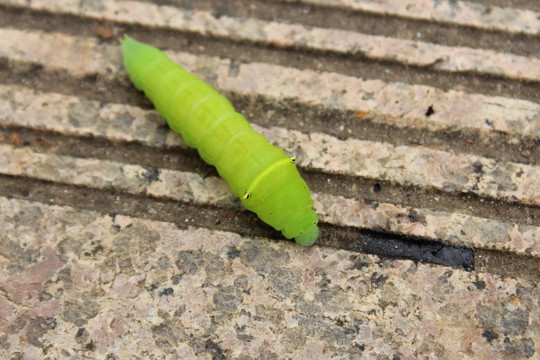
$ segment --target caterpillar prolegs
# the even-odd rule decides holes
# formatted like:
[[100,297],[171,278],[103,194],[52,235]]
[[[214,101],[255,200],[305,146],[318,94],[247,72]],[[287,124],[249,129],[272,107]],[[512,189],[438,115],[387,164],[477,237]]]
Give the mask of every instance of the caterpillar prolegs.
[[314,243],[318,236],[317,216],[312,208],[313,204],[308,187],[296,168],[293,158],[288,157],[282,150],[270,144],[267,139],[253,130],[245,118],[235,110],[229,101],[210,86],[172,61],[162,52],[156,48],[126,37],[121,42],[125,66],[132,81],[138,89],[144,91],[157,110],[167,121],[171,129],[181,134],[187,145],[197,149],[202,159],[207,163],[216,167],[218,172],[229,184],[234,194],[238,196],[246,208],[254,212],[265,222],[281,232],[289,239],[294,238],[299,245],[308,246]]

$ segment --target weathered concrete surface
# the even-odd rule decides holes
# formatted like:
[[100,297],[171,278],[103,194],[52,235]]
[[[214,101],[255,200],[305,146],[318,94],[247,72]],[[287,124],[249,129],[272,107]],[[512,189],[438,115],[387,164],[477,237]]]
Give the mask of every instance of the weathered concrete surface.
[[540,291],[536,282],[517,279],[503,279],[496,275],[467,272],[406,261],[390,261],[351,252],[318,247],[302,248],[288,242],[246,238],[233,234],[193,228],[183,232],[170,224],[123,216],[110,217],[91,212],[0,197],[2,240],[0,244],[0,310],[1,351],[6,357],[20,355],[24,358],[145,358],[307,358],[387,358],[414,359],[424,357],[437,358],[506,359],[529,358],[538,354],[540,327]]
[[[0,173],[0,359],[104,358],[313,359],[323,358],[416,359],[540,359],[540,151],[540,62],[538,50],[539,8],[533,0],[520,0],[522,9],[460,1],[281,0],[265,1],[168,1],[166,6],[146,1],[0,0]],[[240,208],[225,184],[172,131],[128,81],[117,40],[126,32],[163,48],[175,60],[237,101],[256,129],[288,153],[297,155],[299,167],[316,189],[312,196],[326,236],[321,242],[337,247],[300,248],[289,242],[267,239],[277,237]],[[446,246],[463,245],[478,265],[471,271],[362,254],[355,246],[367,232],[405,241],[400,245],[429,243],[434,254]],[[354,22],[371,16],[384,21],[388,29],[362,27]],[[290,11],[304,14],[296,19],[285,16]],[[308,23],[311,10],[320,17]],[[518,37],[523,46],[508,45]],[[329,23],[320,14],[328,11]]]

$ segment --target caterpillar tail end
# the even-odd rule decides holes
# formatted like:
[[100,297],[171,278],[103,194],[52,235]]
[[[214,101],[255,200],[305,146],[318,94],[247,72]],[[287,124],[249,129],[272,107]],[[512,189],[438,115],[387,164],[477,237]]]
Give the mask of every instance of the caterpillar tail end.
[[296,237],[295,236],[295,240],[299,245],[304,246],[309,246],[313,245],[318,237],[319,233],[318,227],[315,224],[311,229],[304,233]]
[[119,39],[122,49],[123,54],[125,55],[126,51],[130,51],[134,50],[136,45],[140,45],[143,43],[140,43],[134,39],[127,35],[124,35],[123,37]]
[[122,50],[124,53],[126,45],[127,46],[132,45],[131,41],[132,42],[138,42],[126,34],[124,34],[124,36],[119,39],[120,44],[121,44]]

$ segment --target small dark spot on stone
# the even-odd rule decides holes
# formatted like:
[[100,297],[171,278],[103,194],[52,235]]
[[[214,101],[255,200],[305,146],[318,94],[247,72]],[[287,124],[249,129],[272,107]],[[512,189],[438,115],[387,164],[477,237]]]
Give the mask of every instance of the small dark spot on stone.
[[376,272],[373,272],[371,276],[371,284],[374,285],[384,285],[384,284],[388,278],[388,276],[386,275],[380,275]]
[[392,360],[400,360],[400,356],[396,354],[394,356],[393,354]]
[[226,359],[226,357],[221,347],[216,343],[211,340],[207,340],[205,344],[205,349],[213,355],[211,360],[219,360]]
[[47,301],[53,298],[53,295],[47,292],[44,291],[40,293],[39,297],[40,301]]
[[152,291],[156,290],[158,287],[156,284],[151,284],[150,289],[148,290]]
[[444,274],[439,277],[438,282],[442,284],[443,284],[447,283],[449,278],[453,275],[453,271],[452,270],[448,270],[447,272],[446,270]]
[[321,288],[328,288],[328,286],[331,282],[331,280],[324,274],[323,274],[321,279],[318,283]]
[[377,184],[374,184],[373,189],[374,193],[378,194],[382,191],[382,187],[379,183],[375,183]]
[[357,259],[354,264],[353,267],[358,270],[360,270],[365,267],[368,267],[369,265],[370,264],[366,262],[361,259]]
[[534,339],[526,338],[522,340],[523,350],[525,357],[530,358],[535,354],[535,342],[532,340]]
[[231,61],[229,65],[229,69],[228,74],[229,77],[237,77],[239,73],[240,65],[244,61],[237,62],[239,61]]
[[84,335],[85,329],[86,328],[79,328],[77,332],[76,337],[82,337]]
[[363,352],[365,349],[365,345],[363,344],[358,346],[359,350]]
[[485,282],[481,280],[478,280],[474,282],[473,283],[478,290],[483,290],[485,287]]
[[97,74],[91,74],[84,76],[83,80],[86,81],[90,82],[94,82],[94,84],[97,80],[98,76]]
[[171,279],[173,284],[176,285],[181,281],[182,277],[182,275],[173,275]]
[[483,166],[481,162],[477,161],[473,163],[474,171],[477,173],[483,173]]
[[42,69],[43,71],[44,66],[41,64],[32,64],[31,69],[30,67],[30,72],[32,73],[36,73],[41,71]]
[[166,311],[160,309],[159,311],[158,309],[158,316],[164,319],[166,319],[170,318],[170,313],[169,313]]
[[85,347],[86,349],[91,351],[95,349],[95,347],[93,343],[94,342],[89,342],[91,343],[87,343]]
[[103,252],[103,246],[99,245],[98,245],[92,250],[92,254],[95,256],[98,252],[99,253]]
[[482,336],[486,338],[487,341],[491,343],[491,341],[492,341],[498,338],[498,334],[490,330],[485,330],[482,334]]
[[231,259],[232,259],[236,258],[240,256],[240,254],[239,250],[235,247],[230,247],[227,252],[227,256]]
[[376,201],[368,199],[364,199],[364,203],[370,206],[374,209],[377,209],[379,207],[379,203]]
[[232,293],[230,289],[224,289],[220,291],[215,293],[213,297],[213,302],[217,309],[221,311],[229,311],[233,312],[238,310],[243,300],[242,296],[238,296]]
[[418,222],[424,225],[427,225],[427,222],[424,215],[420,214],[417,210],[413,209],[411,209],[408,215],[409,220],[412,222]]
[[146,169],[145,175],[147,179],[151,182],[153,182],[159,180],[160,174],[160,173],[159,169]]
[[198,252],[190,250],[191,251],[183,251],[179,252],[176,262],[175,262],[178,269],[188,274],[194,274],[198,271],[201,260],[200,258],[201,256]]
[[173,288],[167,288],[163,289],[159,295],[162,296],[167,296],[173,294],[174,290]]
[[29,194],[29,190],[26,189],[21,191],[22,195],[26,197],[29,196],[30,192]]
[[428,117],[434,114],[435,112],[433,106],[434,105],[430,105],[427,110],[425,114],[426,117]]

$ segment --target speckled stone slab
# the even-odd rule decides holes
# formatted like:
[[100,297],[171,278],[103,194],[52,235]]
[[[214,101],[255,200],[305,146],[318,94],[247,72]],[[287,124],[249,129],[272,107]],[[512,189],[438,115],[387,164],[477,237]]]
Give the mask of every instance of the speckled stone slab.
[[[431,131],[444,130],[478,129],[484,132],[495,131],[523,136],[540,137],[540,104],[526,100],[468,93],[455,90],[444,91],[430,86],[385,81],[344,75],[339,73],[304,70],[270,64],[255,62],[236,64],[229,59],[207,56],[197,56],[188,53],[166,51],[169,56],[184,67],[222,91],[251,95],[258,95],[278,100],[292,98],[304,104],[332,109],[342,109],[358,112],[357,121],[373,121],[406,128],[410,127],[427,129]],[[75,76],[89,76],[93,74],[113,75],[126,74],[123,68],[119,45],[104,44],[93,38],[79,38],[59,33],[31,32],[12,29],[0,29],[0,55],[21,61],[40,62],[47,68],[66,71]],[[426,118],[425,113],[429,106],[434,104],[437,111],[431,116]]]
[[99,0],[81,5],[79,1],[71,0],[52,1],[47,0],[27,2],[23,0],[2,0],[13,5],[24,5],[36,9],[129,23],[168,28],[252,42],[269,42],[281,47],[301,47],[311,50],[336,52],[342,54],[358,54],[387,61],[399,61],[409,65],[427,67],[450,72],[476,72],[538,82],[540,78],[540,59],[467,47],[452,47],[416,40],[407,40],[336,29],[331,29],[250,18],[244,19],[221,15],[216,15],[207,11],[194,10],[134,1]]
[[299,2],[309,4],[368,11],[378,14],[390,14],[410,18],[453,23],[486,29],[495,29],[507,32],[520,32],[532,34],[540,34],[540,13],[531,10],[509,7],[494,6],[487,3],[464,1],[424,0],[299,0],[272,0],[286,2]]
[[390,261],[346,251],[318,247],[302,248],[290,242],[240,237],[235,234],[194,228],[180,230],[171,224],[123,216],[113,216],[20,200],[0,199],[0,354],[2,358],[61,358],[154,359],[169,358],[236,359],[261,358],[268,359],[379,358],[496,359],[538,358],[540,331],[540,291],[537,283],[483,273],[468,272],[407,261]]
[[[203,176],[196,173],[158,168],[150,168],[139,165],[106,160],[83,158],[35,152],[31,147],[18,148],[13,146],[0,144],[0,174],[25,177],[99,189],[120,190],[135,194],[175,200],[185,203],[192,202],[199,204],[224,206],[233,209],[243,209],[242,205],[223,179],[212,176]],[[378,203],[376,207],[366,203],[362,200],[352,199],[321,193],[313,193],[314,207],[320,220],[330,224],[389,231],[427,238],[447,243],[464,245],[469,247],[504,250],[530,256],[540,257],[540,227],[516,224],[462,214],[401,206],[389,203]]]
[[[540,359],[539,225],[540,169],[533,146],[540,140],[540,106],[535,91],[540,78],[540,57],[535,51],[540,23],[538,8],[531,0],[520,1],[518,9],[480,2],[441,0],[292,0],[234,1],[0,0],[0,186],[5,185],[0,196],[0,359],[415,359]],[[241,224],[239,204],[223,181],[195,165],[177,166],[197,158],[136,93],[123,68],[118,38],[126,32],[163,47],[172,58],[235,101],[267,104],[247,108],[255,129],[293,156],[318,188],[312,195],[325,233],[376,233],[435,244],[434,252],[448,244],[466,245],[477,269],[469,272],[406,260],[391,260],[344,250],[317,246],[302,248],[293,243],[220,231],[232,217]],[[177,151],[176,161],[151,162]],[[372,16],[373,28],[353,25]],[[326,124],[309,118],[320,110]],[[242,234],[262,234],[239,227],[231,228]],[[307,14],[294,20],[289,9]],[[349,249],[345,235],[337,245]]]

